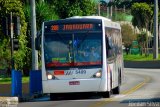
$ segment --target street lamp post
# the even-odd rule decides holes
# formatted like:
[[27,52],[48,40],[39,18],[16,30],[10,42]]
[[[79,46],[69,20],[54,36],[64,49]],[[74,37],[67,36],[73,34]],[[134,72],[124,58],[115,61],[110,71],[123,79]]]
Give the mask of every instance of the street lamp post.
[[153,54],[153,59],[158,59],[158,0],[154,0],[154,41]]
[[37,33],[36,28],[36,19],[35,4],[35,0],[30,0],[31,2],[31,28],[32,42],[32,70],[38,70],[38,53],[36,49],[35,51],[35,45],[36,31]]

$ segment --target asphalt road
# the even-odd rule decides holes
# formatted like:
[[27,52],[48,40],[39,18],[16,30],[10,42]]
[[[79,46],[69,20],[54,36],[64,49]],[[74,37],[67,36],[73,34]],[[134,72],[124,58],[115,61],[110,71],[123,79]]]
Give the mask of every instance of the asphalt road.
[[49,101],[49,97],[47,96],[40,98],[34,100],[30,102],[25,102],[18,104],[18,107],[160,107],[160,69],[133,69],[125,68],[124,77],[124,81],[122,86],[121,87],[121,93],[118,95],[112,95],[111,98],[101,98],[103,97],[96,94],[92,94],[87,96],[85,95],[69,95],[69,97],[61,97],[59,100],[55,101]]

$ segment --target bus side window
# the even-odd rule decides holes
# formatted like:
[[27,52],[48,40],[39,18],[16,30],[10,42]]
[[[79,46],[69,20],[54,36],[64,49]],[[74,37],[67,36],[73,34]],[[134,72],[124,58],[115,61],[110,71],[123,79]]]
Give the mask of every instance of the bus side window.
[[106,37],[106,50],[107,58],[111,57],[110,56],[111,46],[109,44],[109,40],[107,36]]
[[114,44],[112,40],[113,39],[106,36],[106,52],[108,60],[111,60],[109,61],[114,60],[115,55],[114,48]]

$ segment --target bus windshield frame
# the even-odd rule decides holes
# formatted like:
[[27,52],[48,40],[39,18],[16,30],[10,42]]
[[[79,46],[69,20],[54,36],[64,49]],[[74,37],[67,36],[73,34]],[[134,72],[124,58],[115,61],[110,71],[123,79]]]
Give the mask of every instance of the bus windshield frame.
[[[53,68],[57,68],[62,67],[60,68],[67,67],[81,67],[98,66],[102,66],[102,24],[101,22],[79,23],[75,22],[77,23],[48,23],[45,25],[44,26],[43,43],[44,51],[44,55],[45,67],[48,69]],[[91,58],[92,56],[92,60]]]

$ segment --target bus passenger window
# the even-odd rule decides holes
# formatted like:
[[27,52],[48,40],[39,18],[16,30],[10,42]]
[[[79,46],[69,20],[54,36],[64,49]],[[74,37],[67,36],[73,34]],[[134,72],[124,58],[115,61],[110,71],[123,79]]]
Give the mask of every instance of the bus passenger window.
[[106,50],[107,58],[110,58],[115,55],[114,54],[112,47],[112,41],[110,37],[110,40],[107,36],[106,38]]
[[109,56],[109,51],[111,48],[109,44],[109,41],[107,36],[106,39],[106,49],[107,59]]

